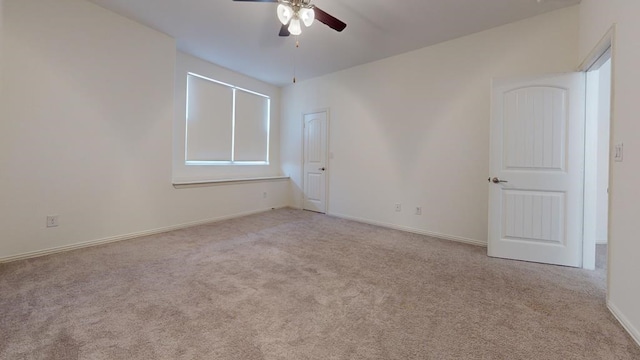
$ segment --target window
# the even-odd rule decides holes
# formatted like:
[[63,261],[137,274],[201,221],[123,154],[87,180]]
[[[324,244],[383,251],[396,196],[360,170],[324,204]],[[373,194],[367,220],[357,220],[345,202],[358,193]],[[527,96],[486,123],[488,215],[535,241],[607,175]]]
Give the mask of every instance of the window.
[[192,73],[187,74],[187,93],[185,155],[185,165],[260,165],[269,163],[269,134],[270,112],[270,98],[262,94],[211,79]]

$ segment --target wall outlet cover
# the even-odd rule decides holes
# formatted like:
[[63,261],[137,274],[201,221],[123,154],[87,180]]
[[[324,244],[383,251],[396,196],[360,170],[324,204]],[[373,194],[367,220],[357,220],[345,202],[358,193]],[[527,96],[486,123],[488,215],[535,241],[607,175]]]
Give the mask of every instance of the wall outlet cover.
[[47,216],[47,227],[55,227],[59,226],[59,219],[58,215],[50,215],[52,216]]

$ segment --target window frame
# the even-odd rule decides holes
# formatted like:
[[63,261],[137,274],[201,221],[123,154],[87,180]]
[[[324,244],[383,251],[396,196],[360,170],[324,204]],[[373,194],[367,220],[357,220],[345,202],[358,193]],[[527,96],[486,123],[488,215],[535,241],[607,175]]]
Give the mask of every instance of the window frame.
[[[260,165],[258,166],[270,165],[270,141],[271,119],[271,97],[265,94],[237,86],[189,71],[188,70],[186,84],[186,110],[184,123],[185,127],[185,138],[184,136],[185,145],[183,157],[185,166],[253,166]],[[187,151],[188,147],[189,109],[189,77],[191,76],[198,78],[231,88],[233,93],[232,100],[232,116],[231,120],[232,124],[231,137],[232,135],[231,148],[231,160],[210,160],[206,161],[198,160],[188,160],[188,155]],[[261,97],[266,99],[267,103],[266,114],[266,138],[265,161],[257,161],[235,160],[235,146],[236,134],[235,130],[236,116],[236,91],[241,91]]]

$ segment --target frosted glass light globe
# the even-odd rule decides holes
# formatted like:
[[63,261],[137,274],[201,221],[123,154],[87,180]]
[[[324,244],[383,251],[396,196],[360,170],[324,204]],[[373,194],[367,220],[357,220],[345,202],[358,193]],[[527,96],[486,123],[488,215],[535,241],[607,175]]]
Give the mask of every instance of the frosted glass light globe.
[[300,20],[296,17],[294,17],[290,22],[288,29],[290,33],[291,34],[296,36],[301,34],[302,30],[301,29],[301,25]]
[[299,16],[301,20],[302,20],[306,27],[308,27],[312,25],[315,19],[315,13],[314,9],[310,8],[301,8],[299,12]]
[[286,25],[292,19],[293,15],[293,10],[287,5],[283,4],[279,4],[277,8],[277,15],[280,22],[284,25]]

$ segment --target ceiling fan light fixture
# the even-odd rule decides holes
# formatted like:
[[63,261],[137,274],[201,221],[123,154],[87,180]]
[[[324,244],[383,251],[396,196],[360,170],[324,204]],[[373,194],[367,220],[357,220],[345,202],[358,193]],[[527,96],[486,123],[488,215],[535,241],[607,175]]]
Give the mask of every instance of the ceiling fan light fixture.
[[301,8],[299,12],[299,16],[301,20],[302,20],[306,27],[308,27],[312,25],[315,19],[315,12],[313,8]]
[[302,32],[300,20],[297,16],[294,16],[291,20],[288,29],[290,33],[291,34],[295,36],[300,35]]
[[280,22],[284,25],[288,24],[291,19],[292,19],[294,14],[293,9],[289,6],[282,3],[278,5],[277,10],[277,15]]

